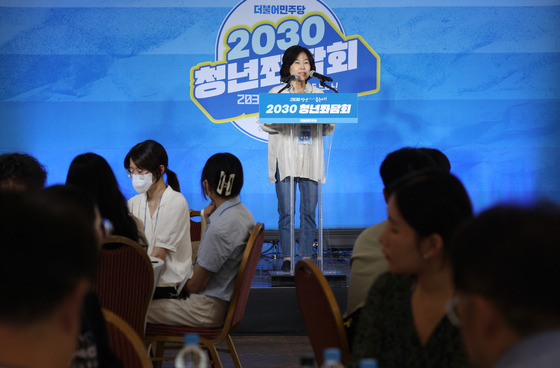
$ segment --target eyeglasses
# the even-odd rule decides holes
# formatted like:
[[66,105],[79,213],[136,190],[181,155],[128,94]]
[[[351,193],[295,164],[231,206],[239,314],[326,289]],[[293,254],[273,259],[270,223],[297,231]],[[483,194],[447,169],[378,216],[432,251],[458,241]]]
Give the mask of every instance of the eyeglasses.
[[128,168],[127,170],[126,168],[127,176],[132,179],[132,175],[136,174],[137,175],[145,175],[149,173],[149,172],[150,171],[139,168],[134,169],[130,168]]
[[457,307],[458,301],[456,295],[454,295],[451,299],[447,301],[446,306],[446,313],[447,317],[452,324],[457,327],[460,327],[460,320],[459,316],[457,312]]

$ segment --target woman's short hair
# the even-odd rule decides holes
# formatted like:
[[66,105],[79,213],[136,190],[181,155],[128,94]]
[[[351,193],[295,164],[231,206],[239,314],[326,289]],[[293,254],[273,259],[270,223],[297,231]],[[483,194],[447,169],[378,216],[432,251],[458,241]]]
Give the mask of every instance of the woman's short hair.
[[[282,63],[280,71],[280,79],[290,76],[290,68],[297,58],[301,52],[304,52],[307,56],[309,60],[310,66],[310,70],[315,70],[315,64],[313,56],[310,51],[310,50],[304,47],[297,45],[295,45],[288,48],[284,53],[282,59]],[[306,79],[309,80],[310,78]]]
[[[393,186],[392,193],[395,198],[397,207],[404,218],[420,237],[425,237],[435,233],[441,236],[445,246],[449,243],[454,233],[462,224],[471,219],[473,215],[471,202],[466,190],[457,177],[445,171],[437,169],[426,169],[404,178]],[[444,246],[444,253],[447,257],[448,252]]]
[[124,160],[124,167],[128,170],[130,167],[130,159],[140,168],[147,170],[153,174],[155,181],[159,180],[162,175],[160,169],[160,165],[163,165],[165,169],[165,174],[167,174],[168,184],[176,191],[180,191],[179,183],[175,173],[168,168],[168,156],[166,151],[161,144],[153,140],[147,140],[137,144],[128,152]]
[[230,153],[217,153],[210,157],[207,161],[203,169],[201,177],[201,185],[204,198],[206,198],[206,194],[204,192],[203,182],[206,180],[211,188],[221,197],[228,198],[238,196],[242,188],[244,178],[242,165],[237,157]]

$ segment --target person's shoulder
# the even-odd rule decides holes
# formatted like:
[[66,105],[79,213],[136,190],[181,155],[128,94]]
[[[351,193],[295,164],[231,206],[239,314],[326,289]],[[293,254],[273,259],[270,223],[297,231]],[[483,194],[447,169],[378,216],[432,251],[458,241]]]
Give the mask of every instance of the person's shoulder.
[[387,224],[387,220],[385,220],[381,222],[371,226],[363,230],[359,235],[357,239],[357,243],[360,240],[373,239],[377,240],[377,238],[383,230]]
[[250,211],[239,198],[239,197],[234,198],[236,199],[230,200],[232,202],[230,202],[233,208],[234,208],[238,211],[242,212],[246,212],[250,214]]
[[218,214],[220,215],[213,218],[212,222],[216,224],[219,232],[226,236],[230,236],[233,233],[254,225],[254,218],[252,214],[244,204],[238,201],[229,201],[222,205],[228,206]]
[[242,203],[239,204],[240,209],[240,213],[242,218],[242,222],[246,225],[250,225],[251,229],[254,226],[255,222],[254,216],[253,215],[249,209]]
[[378,240],[379,236],[385,227],[386,225],[386,221],[376,224],[365,229],[359,234],[354,244],[353,252],[352,253],[352,257],[359,256],[364,251],[369,254],[373,248],[381,248],[382,246]]
[[373,287],[382,292],[386,291],[393,293],[399,290],[407,290],[410,288],[412,281],[412,277],[408,275],[400,275],[394,274],[388,271],[379,276],[375,282]]
[[[223,209],[218,217],[222,221],[235,224],[251,222],[251,220],[254,224],[254,219],[252,214],[248,208],[241,202],[240,202],[238,198],[231,199],[223,204],[226,208]],[[221,215],[226,214],[223,216]]]
[[285,86],[283,85],[278,85],[274,87],[268,92],[271,93],[276,93]]
[[138,194],[130,198],[127,202],[130,206],[131,205],[137,204],[143,201],[143,198],[145,198],[145,194]]
[[164,192],[162,196],[162,202],[166,202],[164,203],[171,205],[169,206],[184,208],[182,207],[188,208],[188,204],[186,200],[186,199],[182,193],[176,191],[169,186],[168,186]]
[[164,198],[166,196],[170,198],[177,199],[182,199],[186,201],[186,200],[183,194],[182,193],[175,190],[170,186],[168,185],[163,194]]

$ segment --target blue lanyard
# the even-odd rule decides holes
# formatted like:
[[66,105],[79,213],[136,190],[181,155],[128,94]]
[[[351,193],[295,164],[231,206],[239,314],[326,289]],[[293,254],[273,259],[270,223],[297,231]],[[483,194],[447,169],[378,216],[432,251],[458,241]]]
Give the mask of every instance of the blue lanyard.
[[[159,216],[159,211],[161,202],[163,195],[163,193],[161,198],[160,196],[160,198],[156,212],[156,216],[155,223],[153,227],[153,231],[151,244],[153,244],[154,238],[156,234],[157,225]],[[144,229],[144,233],[146,228],[147,210],[148,206],[148,202],[147,193],[146,196],[146,200],[144,218],[144,223],[143,221]]]

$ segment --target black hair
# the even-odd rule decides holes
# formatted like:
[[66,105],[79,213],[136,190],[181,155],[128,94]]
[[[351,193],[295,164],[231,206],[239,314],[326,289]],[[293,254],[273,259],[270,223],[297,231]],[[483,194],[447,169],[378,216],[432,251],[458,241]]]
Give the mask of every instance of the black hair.
[[88,211],[80,204],[69,201],[61,201],[44,192],[26,193],[0,193],[0,232],[3,238],[0,248],[5,261],[0,269],[0,294],[2,298],[0,305],[0,321],[16,325],[25,325],[34,323],[48,317],[76,287],[81,280],[93,280],[97,265],[98,253],[98,243]]
[[87,153],[76,156],[71,163],[67,176],[66,183],[80,187],[88,191],[96,202],[102,217],[111,221],[114,229],[113,234],[124,236],[139,243],[139,236],[136,222],[130,214],[125,197],[120,190],[113,171],[107,161],[101,156],[94,153]]
[[433,168],[437,167],[435,161],[428,153],[417,148],[405,147],[388,154],[383,161],[380,167],[380,175],[386,190],[387,197],[391,194],[391,189],[392,185],[405,176],[420,170],[428,168]]
[[444,153],[437,149],[433,148],[418,148],[419,150],[428,154],[434,161],[436,165],[436,166],[445,171],[450,172],[451,170],[451,164],[448,158]]
[[8,153],[0,155],[0,180],[12,179],[24,183],[28,191],[37,191],[42,189],[46,183],[47,172],[44,166],[34,157],[28,154],[14,153]]
[[87,190],[74,185],[54,185],[43,189],[41,193],[50,200],[58,202],[71,207],[78,207],[82,213],[86,216],[87,221],[91,224],[94,224],[97,216],[96,210],[98,210],[97,206],[93,197]]
[[[309,49],[298,45],[294,45],[285,50],[282,59],[282,64],[280,70],[280,79],[290,76],[290,68],[297,58],[302,51],[307,55],[310,65],[310,70],[315,70],[316,66],[315,65],[314,59]],[[306,81],[310,79],[309,76]]]
[[137,144],[128,152],[124,160],[124,166],[127,171],[130,167],[130,160],[132,160],[137,167],[147,170],[153,174],[156,182],[162,175],[160,171],[160,166],[163,165],[165,169],[164,173],[167,174],[167,184],[171,186],[175,191],[180,192],[180,185],[176,174],[168,168],[168,156],[163,146],[159,143],[153,140],[147,140]]
[[473,216],[471,201],[466,190],[458,178],[451,174],[438,169],[427,169],[410,177],[403,178],[393,186],[393,195],[400,213],[407,222],[421,238],[436,233],[442,237],[444,243],[443,254],[447,258],[447,246],[457,228]]
[[560,257],[560,207],[550,202],[540,202],[530,205],[501,204],[486,210],[460,229],[450,247],[450,255],[454,277],[454,283],[458,291],[482,295],[492,301],[501,312],[511,328],[524,336],[546,329],[560,327],[560,295],[557,291],[558,269],[558,261]]
[[[218,195],[224,198],[231,198],[239,195],[243,185],[243,179],[244,181],[242,164],[237,157],[230,153],[217,153],[210,157],[203,168],[200,181],[204,198],[206,198],[206,195],[204,191],[203,182],[206,180],[208,184],[216,193]],[[230,192],[227,196],[228,189],[227,185],[231,185]]]

